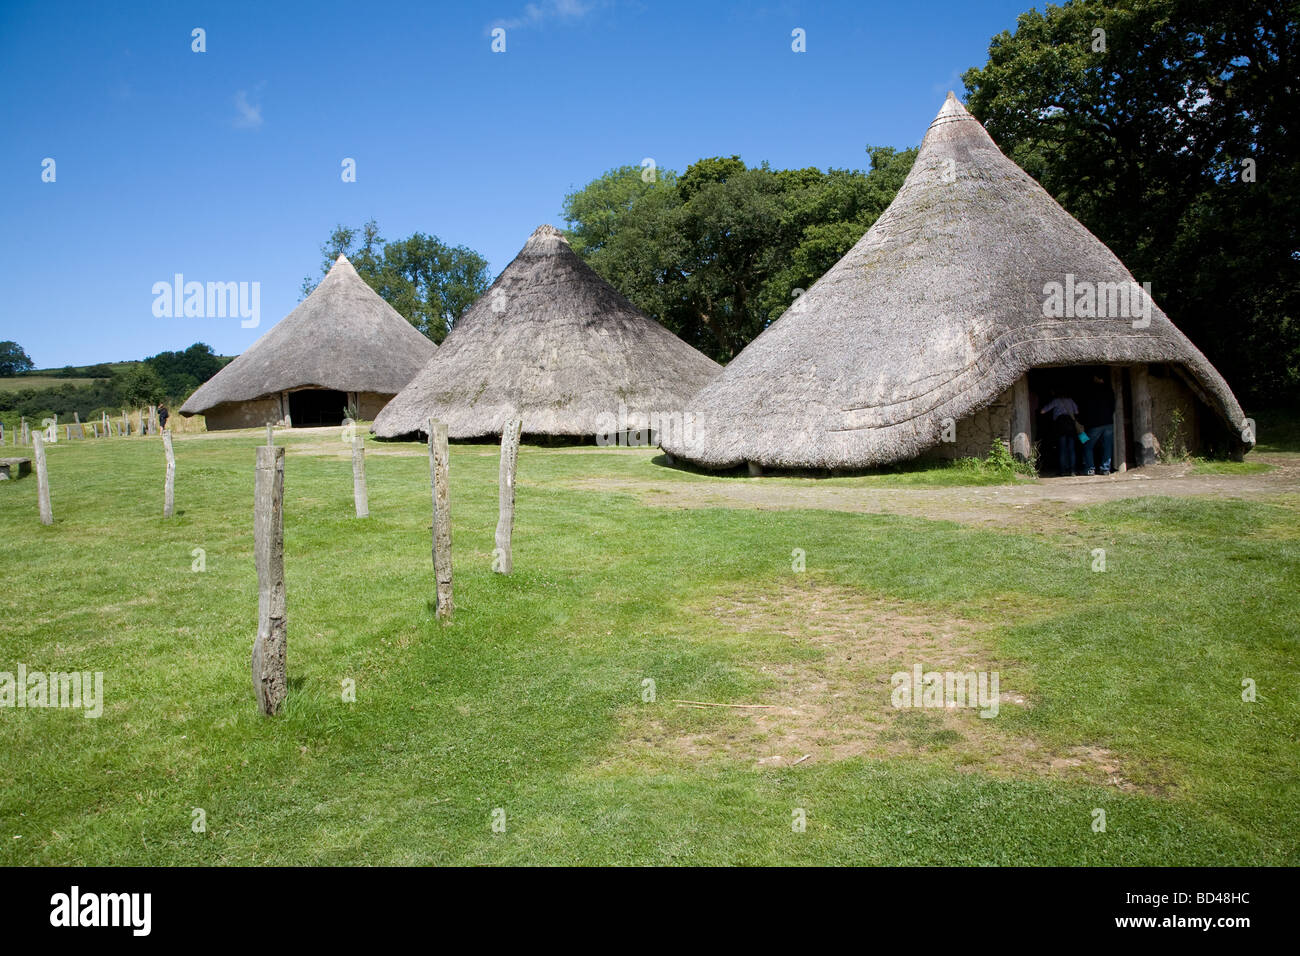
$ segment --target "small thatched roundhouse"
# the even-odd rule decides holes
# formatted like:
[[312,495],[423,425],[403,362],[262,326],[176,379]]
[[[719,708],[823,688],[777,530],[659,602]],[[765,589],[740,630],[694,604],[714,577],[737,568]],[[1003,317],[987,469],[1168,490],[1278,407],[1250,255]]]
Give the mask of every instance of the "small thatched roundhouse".
[[500,434],[510,416],[521,415],[524,435],[594,437],[601,442],[623,443],[630,433],[642,432],[630,441],[636,445],[676,431],[694,394],[720,371],[719,366],[632,305],[581,260],[554,226],[541,225],[484,295],[460,319],[427,365],[375,420],[372,431],[384,439],[426,432],[430,417],[446,423],[450,437],[466,439]]
[[[923,140],[915,165],[889,208],[854,247],[697,395],[693,428],[662,443],[666,451],[708,468],[857,470],[927,455],[981,457],[1000,438],[1019,456],[1028,455],[1045,418],[1036,413],[1050,392],[1066,392],[1084,366],[1114,390],[1116,468],[1153,461],[1162,440],[1239,453],[1254,443],[1240,407],[1223,378],[1154,303],[1116,256],[999,150],[982,126],[951,93]],[[1054,456],[1043,442],[1043,459]]]
[[182,415],[204,414],[209,430],[260,426],[266,422],[302,426],[339,424],[351,408],[363,419],[372,420],[434,354],[437,347],[388,304],[359,275],[342,254],[319,285],[302,303],[199,389],[179,409]]

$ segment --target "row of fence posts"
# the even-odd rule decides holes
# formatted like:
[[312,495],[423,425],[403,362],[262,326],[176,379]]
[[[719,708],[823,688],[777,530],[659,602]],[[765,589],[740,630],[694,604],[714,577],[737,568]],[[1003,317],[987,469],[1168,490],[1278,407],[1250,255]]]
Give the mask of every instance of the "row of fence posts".
[[[13,445],[31,445],[33,449],[34,467],[37,475],[39,516],[42,524],[49,525],[53,523],[45,444],[57,440],[58,416],[45,420],[45,427],[31,431],[25,417],[20,418],[19,429],[12,434]],[[175,460],[170,429],[160,427],[157,406],[146,406],[138,411],[138,434],[145,435],[161,433],[165,457],[164,517],[172,517],[174,511]],[[74,410],[74,423],[65,425],[65,440],[84,439],[86,423],[80,422],[79,413]],[[89,423],[95,438],[100,437],[99,426],[104,427],[104,438],[113,433],[113,425],[106,413],[102,413],[100,423]],[[122,409],[122,428],[117,434],[124,435],[130,433],[131,424],[127,409]],[[0,445],[4,443],[5,431],[0,422]]]
[[[254,496],[254,549],[259,599],[258,626],[251,657],[252,678],[259,709],[268,716],[278,713],[287,693],[287,638],[283,519],[284,447],[275,446],[272,426],[267,424],[267,444],[257,448]],[[450,513],[448,428],[445,423],[430,419],[428,423],[432,513],[432,548],[435,618],[448,620],[454,611]],[[522,422],[517,416],[507,422],[502,432],[499,474],[499,516],[495,536],[493,571],[508,574],[513,570],[512,549],[516,474]],[[369,516],[362,437],[351,435],[354,501],[357,519]]]
[[[260,709],[269,716],[279,711],[287,691],[283,516],[284,447],[275,445],[272,424],[267,424],[267,444],[257,448],[254,499],[254,551],[259,590],[259,620],[251,661],[254,687]],[[454,607],[451,545],[448,425],[431,419],[428,423],[432,513],[432,552],[434,575],[434,611],[437,619],[449,620]],[[509,420],[502,431],[499,476],[499,516],[494,539],[493,571],[507,575],[513,571],[512,548],[516,474],[522,422],[518,417]],[[40,521],[45,525],[53,524],[47,465],[45,431],[32,432]],[[355,517],[369,517],[363,437],[351,434]],[[165,457],[164,518],[173,517],[176,463],[171,431],[162,429],[162,443]]]
[[[41,524],[52,525],[53,520],[48,473],[45,432],[41,430],[31,433],[33,447],[34,469],[37,477],[38,507]],[[170,518],[174,513],[175,470],[176,466],[171,431],[163,428],[162,439],[165,461],[164,498],[163,517]]]
[[[120,425],[106,413],[101,413],[99,421],[82,423],[76,411],[72,422],[63,424],[65,440],[85,440],[88,427],[93,438],[124,437],[133,433],[141,436],[161,434],[164,429],[160,422],[157,406],[146,406],[133,413],[122,409]],[[0,421],[0,445],[7,443],[14,447],[33,445],[33,432],[24,416],[20,418],[19,427],[7,429]],[[48,442],[57,441],[59,421],[56,415],[43,421],[44,438]]]

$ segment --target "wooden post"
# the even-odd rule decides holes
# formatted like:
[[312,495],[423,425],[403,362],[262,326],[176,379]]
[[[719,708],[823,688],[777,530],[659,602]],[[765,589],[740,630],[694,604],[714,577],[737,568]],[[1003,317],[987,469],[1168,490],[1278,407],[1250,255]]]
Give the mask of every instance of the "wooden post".
[[1023,375],[1013,384],[1012,393],[1011,426],[1011,451],[1014,457],[1025,462],[1030,460],[1032,447],[1031,438],[1032,413],[1030,407],[1027,375]]
[[1125,408],[1123,387],[1124,383],[1123,367],[1111,366],[1111,387],[1114,394],[1114,432],[1112,473],[1121,473],[1127,471],[1126,448]]
[[1133,422],[1138,466],[1153,465],[1157,460],[1159,445],[1153,430],[1153,413],[1149,382],[1149,372],[1146,365],[1132,367],[1131,374],[1133,409]]
[[268,422],[266,424],[267,447],[274,447],[273,432],[273,428],[272,423]]
[[284,448],[257,447],[254,514],[254,549],[259,591],[258,630],[252,652],[251,665],[252,679],[259,707],[265,715],[278,713],[287,693],[287,649],[286,598],[284,578],[283,501]]
[[174,487],[175,465],[171,433],[168,428],[162,431],[162,437],[166,460],[164,511],[164,517],[172,517],[174,508]]
[[121,435],[124,437],[130,435],[130,426],[128,413],[126,409],[122,409],[122,418]]
[[362,437],[354,434],[352,441],[352,453],[354,496],[354,503],[357,518],[368,518],[368,496],[365,473],[364,452],[364,443]]
[[762,476],[763,473],[762,466],[755,462],[751,461],[746,463],[749,476],[754,477]]
[[432,483],[433,539],[433,561],[436,581],[435,608],[436,617],[444,619],[450,617],[453,609],[451,543],[448,476],[449,466],[448,425],[429,419],[429,451]]
[[495,549],[493,570],[508,575],[513,571],[512,550],[512,536],[515,500],[515,482],[522,424],[521,419],[515,418],[507,421],[502,434],[499,470],[499,517],[495,535]]
[[34,456],[37,475],[37,484],[40,520],[43,525],[51,525],[53,521],[49,489],[44,439],[39,430],[33,433]]

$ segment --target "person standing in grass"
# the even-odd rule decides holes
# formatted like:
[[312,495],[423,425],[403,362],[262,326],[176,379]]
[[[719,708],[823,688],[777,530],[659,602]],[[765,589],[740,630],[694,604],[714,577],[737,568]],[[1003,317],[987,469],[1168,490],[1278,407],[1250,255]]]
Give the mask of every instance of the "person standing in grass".
[[166,429],[169,416],[169,410],[165,404],[160,404],[157,412],[160,430]]
[[1052,431],[1057,441],[1058,457],[1058,473],[1063,476],[1073,475],[1076,464],[1075,446],[1078,432],[1076,421],[1079,410],[1075,401],[1062,391],[1049,389],[1049,400],[1038,413],[1051,415]]
[[1084,397],[1081,416],[1089,441],[1085,443],[1083,456],[1087,475],[1094,475],[1096,458],[1100,458],[1100,474],[1107,475],[1111,474],[1114,432],[1113,422],[1115,397],[1113,391],[1100,375],[1094,375]]

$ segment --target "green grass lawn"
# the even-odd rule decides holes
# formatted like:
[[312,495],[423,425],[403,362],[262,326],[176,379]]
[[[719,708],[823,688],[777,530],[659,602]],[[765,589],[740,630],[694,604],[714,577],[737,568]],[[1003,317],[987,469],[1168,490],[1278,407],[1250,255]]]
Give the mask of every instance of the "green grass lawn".
[[[522,448],[512,577],[490,572],[497,502],[495,446],[453,445],[451,471],[456,613],[449,625],[433,621],[428,458],[420,446],[367,443],[371,518],[352,518],[350,461],[318,432],[287,439],[285,526],[291,696],[276,719],[256,712],[248,666],[258,612],[251,515],[255,435],[178,437],[177,517],[161,518],[163,455],[155,439],[60,443],[48,449],[55,525],[38,524],[35,477],[0,484],[0,602],[6,627],[0,669],[104,671],[105,707],[99,720],[72,710],[0,708],[0,864],[688,863],[693,864],[1300,864],[1299,501],[1143,498],[1085,507],[1058,535],[887,515],[707,507],[686,498],[695,486],[733,480],[662,468],[651,451]],[[947,659],[993,666],[1025,705],[1005,703],[993,720],[888,707],[892,671]],[[582,483],[594,476],[645,478],[669,492],[658,505]],[[952,484],[954,474],[825,479],[827,486]],[[782,705],[791,712],[680,706],[677,701]],[[1256,682],[1257,701],[1242,702],[1243,678]],[[195,807],[206,812],[206,833],[191,831]],[[342,681],[355,680],[356,703],[342,701]],[[495,809],[505,810],[505,833],[491,829]],[[806,553],[806,571],[792,570],[793,550]],[[806,833],[791,828],[795,810],[806,813]],[[1106,811],[1105,833],[1092,829],[1096,809]],[[200,547],[207,570],[191,570]]]
[[15,391],[26,389],[39,389],[57,387],[63,385],[80,386],[94,383],[96,379],[91,378],[42,376],[36,375],[26,375],[28,376],[0,377],[0,392]]

